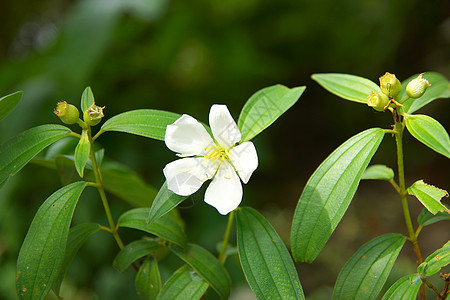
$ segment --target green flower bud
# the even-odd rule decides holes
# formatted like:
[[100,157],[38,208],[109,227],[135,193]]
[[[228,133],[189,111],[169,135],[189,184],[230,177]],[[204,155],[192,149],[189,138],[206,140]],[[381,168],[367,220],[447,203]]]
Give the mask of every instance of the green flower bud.
[[431,86],[431,85],[427,80],[422,77],[423,73],[422,73],[415,79],[409,82],[406,88],[407,95],[411,98],[418,98],[422,96],[425,92],[427,88]]
[[383,76],[379,78],[381,91],[386,95],[390,97],[391,98],[395,98],[400,94],[401,90],[401,84],[394,74],[391,74],[387,72]]
[[369,106],[380,112],[385,110],[390,102],[388,96],[382,93],[377,93],[372,91],[372,92],[367,98],[367,102],[368,106]]
[[79,112],[77,108],[73,105],[69,104],[65,101],[63,101],[58,103],[56,108],[55,108],[54,112],[61,120],[63,122],[66,124],[72,124],[76,123],[79,119]]
[[104,116],[103,111],[104,107],[100,107],[94,104],[91,106],[85,111],[83,116],[84,122],[91,126],[94,126],[98,124]]

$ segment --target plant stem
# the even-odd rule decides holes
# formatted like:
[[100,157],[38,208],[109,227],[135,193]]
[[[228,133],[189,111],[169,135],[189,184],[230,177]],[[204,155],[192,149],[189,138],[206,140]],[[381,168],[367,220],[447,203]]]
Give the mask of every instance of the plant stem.
[[219,255],[219,262],[223,265],[225,262],[227,257],[226,252],[227,247],[229,239],[232,226],[234,218],[235,210],[233,210],[229,215],[228,221],[224,237],[222,248]]

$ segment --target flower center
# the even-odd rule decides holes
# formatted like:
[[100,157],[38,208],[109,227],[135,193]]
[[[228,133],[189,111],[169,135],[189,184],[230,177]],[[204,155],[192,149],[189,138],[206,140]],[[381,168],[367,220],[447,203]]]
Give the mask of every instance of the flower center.
[[218,159],[222,161],[228,160],[229,154],[229,149],[226,149],[219,146],[210,146],[212,147],[205,148],[205,152],[207,152],[208,153],[204,156],[204,160],[212,160],[212,162],[214,162]]

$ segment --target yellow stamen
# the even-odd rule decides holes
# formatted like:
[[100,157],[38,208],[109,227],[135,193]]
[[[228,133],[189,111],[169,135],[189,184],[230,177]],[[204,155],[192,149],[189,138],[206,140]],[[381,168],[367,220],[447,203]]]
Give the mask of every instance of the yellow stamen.
[[212,147],[204,148],[205,152],[210,151],[204,156],[204,160],[212,160],[212,162],[214,162],[218,159],[223,161],[228,160],[229,153],[229,149],[226,149],[219,146],[210,146]]

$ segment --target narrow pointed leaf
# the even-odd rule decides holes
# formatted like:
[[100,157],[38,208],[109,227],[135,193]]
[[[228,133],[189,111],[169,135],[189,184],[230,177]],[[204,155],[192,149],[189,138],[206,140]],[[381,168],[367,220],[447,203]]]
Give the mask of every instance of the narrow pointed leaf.
[[302,86],[303,87],[288,88],[280,84],[271,86],[258,91],[249,98],[242,110],[238,122],[238,126],[242,135],[241,143],[250,140],[269,126],[293,105],[296,103],[304,91],[306,87]]
[[16,288],[17,293],[20,299],[43,299],[51,289],[62,267],[68,236],[69,228],[76,205],[81,194],[87,184],[86,182],[77,182],[60,189],[50,196],[40,207],[33,220],[20,250],[17,265]]
[[69,128],[59,125],[42,125],[27,130],[0,145],[0,185],[10,176],[14,175],[30,161],[35,156],[42,150],[54,142],[64,137],[68,136],[71,132]]
[[419,290],[422,282],[419,275],[416,273],[409,275],[405,276],[397,280],[388,290],[383,296],[382,300],[405,300],[416,299]]
[[238,251],[241,264],[248,283],[258,299],[305,299],[303,292],[294,264],[290,255],[283,242],[269,222],[260,214],[256,210],[244,207],[237,211],[236,215],[237,237]]
[[433,215],[440,211],[445,211],[450,214],[450,211],[440,202],[443,196],[448,197],[447,191],[438,188],[427,184],[421,180],[417,181],[407,189],[409,195],[414,195]]
[[61,284],[64,278],[65,274],[77,252],[90,236],[100,230],[99,224],[93,223],[84,223],[73,227],[70,229],[66,248],[63,263],[60,272],[52,288],[58,296],[59,295],[60,289]]
[[150,223],[154,222],[157,219],[164,215],[170,211],[187,198],[187,196],[180,196],[176,194],[169,190],[167,186],[167,182],[164,182],[155,198],[149,211],[147,222]]
[[[417,219],[418,224],[422,225],[423,226],[427,226],[435,223],[441,221],[450,220],[450,214],[447,212],[437,212],[436,214],[432,214],[428,209],[424,208],[423,209]],[[449,209],[448,206],[447,209]]]
[[333,294],[333,299],[375,299],[382,288],[392,268],[396,259],[407,238],[400,234],[385,234],[373,239],[362,246],[347,262],[342,269],[336,281]]
[[90,143],[88,139],[88,134],[86,130],[83,130],[82,135],[76,148],[75,147],[74,160],[76,169],[78,173],[81,178],[84,176],[84,169],[89,157],[91,144]]
[[432,118],[428,116],[424,115],[405,115],[405,120],[406,126],[411,135],[424,144],[433,150],[449,158],[450,158],[450,139],[448,134],[443,126],[439,122]]
[[82,113],[83,113],[90,107],[95,104],[95,101],[93,93],[91,87],[87,86],[89,87],[86,87],[82,94],[81,101],[81,105]]
[[418,267],[417,271],[422,274],[429,276],[433,275],[440,271],[441,268],[447,266],[450,262],[450,241],[448,241],[442,248],[438,249],[425,259],[425,261]]
[[394,171],[390,168],[384,165],[372,165],[368,167],[367,168],[362,175],[361,179],[368,180],[384,180],[388,181],[393,179],[394,177]]
[[0,120],[1,120],[13,110],[21,100],[23,94],[22,90],[17,92],[13,93],[0,98]]
[[195,244],[188,244],[186,249],[184,252],[181,248],[170,247],[171,251],[193,268],[205,281],[209,283],[221,299],[228,299],[230,294],[231,280],[227,270],[225,268],[217,259],[217,258],[205,249]]
[[138,240],[132,242],[128,244],[118,253],[113,262],[113,266],[119,271],[122,272],[126,270],[132,263],[138,259],[147,255],[155,251],[159,248],[159,243],[154,240]]
[[106,121],[101,128],[102,131],[115,131],[129,133],[155,139],[164,141],[166,126],[172,124],[181,116],[179,114],[158,110],[142,109],[140,110],[135,110],[119,114]]
[[314,74],[310,77],[317,82],[323,87],[330,92],[344,99],[361,103],[367,104],[367,97],[372,91],[377,92],[381,92],[380,88],[377,84],[370,80],[365,78],[353,75],[346,74],[332,73],[326,73],[322,74]]
[[[160,291],[162,286],[160,272],[159,273],[158,263],[156,259],[152,257],[148,257],[140,267],[138,272],[136,276],[135,283],[136,290],[139,297],[144,300],[151,299],[156,299]],[[190,299],[189,297],[185,299]]]
[[158,219],[151,223],[152,224],[147,223],[147,219],[149,211],[149,208],[138,208],[127,211],[119,217],[118,226],[123,227],[132,228],[144,231],[155,235],[159,237],[175,244],[181,247],[185,247],[187,238],[183,230],[178,223],[168,216],[164,216]]
[[309,179],[302,193],[295,211],[291,231],[291,249],[296,262],[312,262],[317,256],[342,218],[352,199],[358,186],[361,176],[375,153],[384,136],[384,131],[379,128],[373,128],[360,133],[352,137],[335,150],[317,169]]
[[200,277],[189,265],[185,265],[177,270],[167,281],[162,288],[160,293],[157,298],[159,300],[186,299],[195,300],[200,299],[205,293],[209,286],[207,282]]
[[[404,108],[404,112],[411,114],[424,106],[437,99],[450,97],[450,82],[445,77],[438,73],[432,72],[427,72],[423,74],[423,78],[427,79],[431,86],[427,89],[422,97],[415,99],[409,99],[403,103]],[[409,82],[417,77],[420,74],[417,74],[412,76],[406,80],[402,82],[402,90],[398,98],[401,99],[406,95],[406,87]]]

